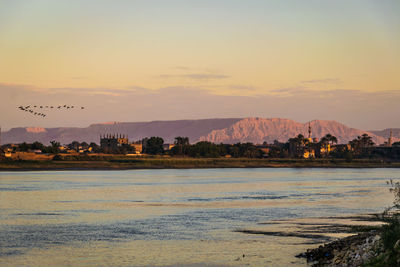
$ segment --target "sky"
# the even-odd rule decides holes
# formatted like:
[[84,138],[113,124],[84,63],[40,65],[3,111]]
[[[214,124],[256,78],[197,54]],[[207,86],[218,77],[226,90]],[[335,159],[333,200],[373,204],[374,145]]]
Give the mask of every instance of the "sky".
[[[400,127],[400,1],[396,0],[279,0],[112,0],[0,0],[0,126],[4,129],[28,126],[50,127],[69,126],[84,127],[90,124],[109,121],[141,121],[239,117],[282,117],[304,122],[315,119],[336,120],[352,127],[367,130]],[[46,118],[33,116],[17,108],[22,105],[65,105],[85,106],[85,110],[49,111]]]

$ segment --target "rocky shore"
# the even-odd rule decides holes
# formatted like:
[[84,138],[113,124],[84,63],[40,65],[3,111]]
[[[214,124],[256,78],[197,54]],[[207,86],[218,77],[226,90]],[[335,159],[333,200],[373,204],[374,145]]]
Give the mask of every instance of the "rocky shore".
[[381,243],[381,237],[377,231],[372,231],[351,236],[320,246],[314,249],[310,249],[296,256],[306,258],[308,262],[312,264],[312,266],[360,266],[368,262],[372,259],[377,257],[383,253],[383,247]]

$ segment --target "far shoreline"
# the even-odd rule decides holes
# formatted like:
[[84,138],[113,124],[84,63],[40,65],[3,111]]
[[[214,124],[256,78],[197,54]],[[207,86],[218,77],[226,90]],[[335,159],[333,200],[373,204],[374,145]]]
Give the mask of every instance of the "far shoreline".
[[159,169],[189,169],[244,168],[341,168],[400,168],[400,162],[387,161],[371,159],[355,159],[350,162],[343,159],[274,159],[270,158],[266,159],[234,158],[187,158],[159,157],[139,158],[119,157],[117,158],[111,158],[107,160],[77,160],[69,161],[63,160],[41,161],[0,161],[0,172],[25,171],[72,171],[97,170],[101,171],[114,170],[136,170]]

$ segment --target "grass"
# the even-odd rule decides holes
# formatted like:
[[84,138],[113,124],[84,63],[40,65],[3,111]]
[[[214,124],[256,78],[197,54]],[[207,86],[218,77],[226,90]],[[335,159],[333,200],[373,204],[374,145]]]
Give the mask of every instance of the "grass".
[[383,266],[394,267],[400,266],[400,246],[396,246],[396,242],[400,239],[400,222],[399,218],[397,218],[392,220],[392,222],[382,226],[380,230],[382,239],[382,246],[380,254],[362,266],[369,267],[379,267]]
[[388,208],[382,213],[381,218],[387,224],[381,225],[381,235],[382,245],[381,250],[379,255],[364,265],[369,267],[388,266],[400,266],[400,182],[394,182],[391,180],[387,183],[391,185],[390,191],[394,194],[394,199],[393,206]]
[[379,231],[383,230],[382,229],[382,226],[366,225],[351,225],[350,228],[350,232],[356,233],[369,232],[374,230]]
[[272,158],[262,159],[240,158],[188,158],[168,157],[158,156],[134,158],[128,156],[118,155],[109,155],[111,156],[93,157],[84,156],[80,157],[64,158],[60,160],[46,161],[0,161],[0,170],[35,170],[80,169],[95,169],[151,169],[174,168],[178,169],[187,168],[259,168],[263,167],[268,168],[310,168],[315,167],[338,168],[368,168],[391,167],[400,167],[400,162],[384,162],[380,160],[364,159],[355,160],[348,162],[344,159],[304,159]]

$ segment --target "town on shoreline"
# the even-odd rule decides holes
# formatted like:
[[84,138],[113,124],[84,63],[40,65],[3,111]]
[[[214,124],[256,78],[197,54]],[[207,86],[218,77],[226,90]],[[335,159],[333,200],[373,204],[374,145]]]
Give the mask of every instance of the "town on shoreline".
[[367,133],[352,140],[347,144],[338,144],[337,138],[331,134],[327,134],[319,140],[311,137],[311,127],[307,138],[300,134],[283,142],[278,142],[258,144],[249,143],[219,144],[203,141],[191,144],[188,137],[176,137],[173,144],[165,144],[161,137],[152,137],[133,142],[130,142],[127,136],[122,134],[108,134],[100,135],[100,144],[75,141],[69,144],[62,145],[56,141],[52,141],[48,147],[40,142],[11,144],[0,145],[0,170],[69,169],[130,169],[163,168],[219,168],[236,167],[240,168],[251,167],[387,167],[400,167],[400,142],[392,142],[391,136],[383,145],[375,145],[371,137]]

